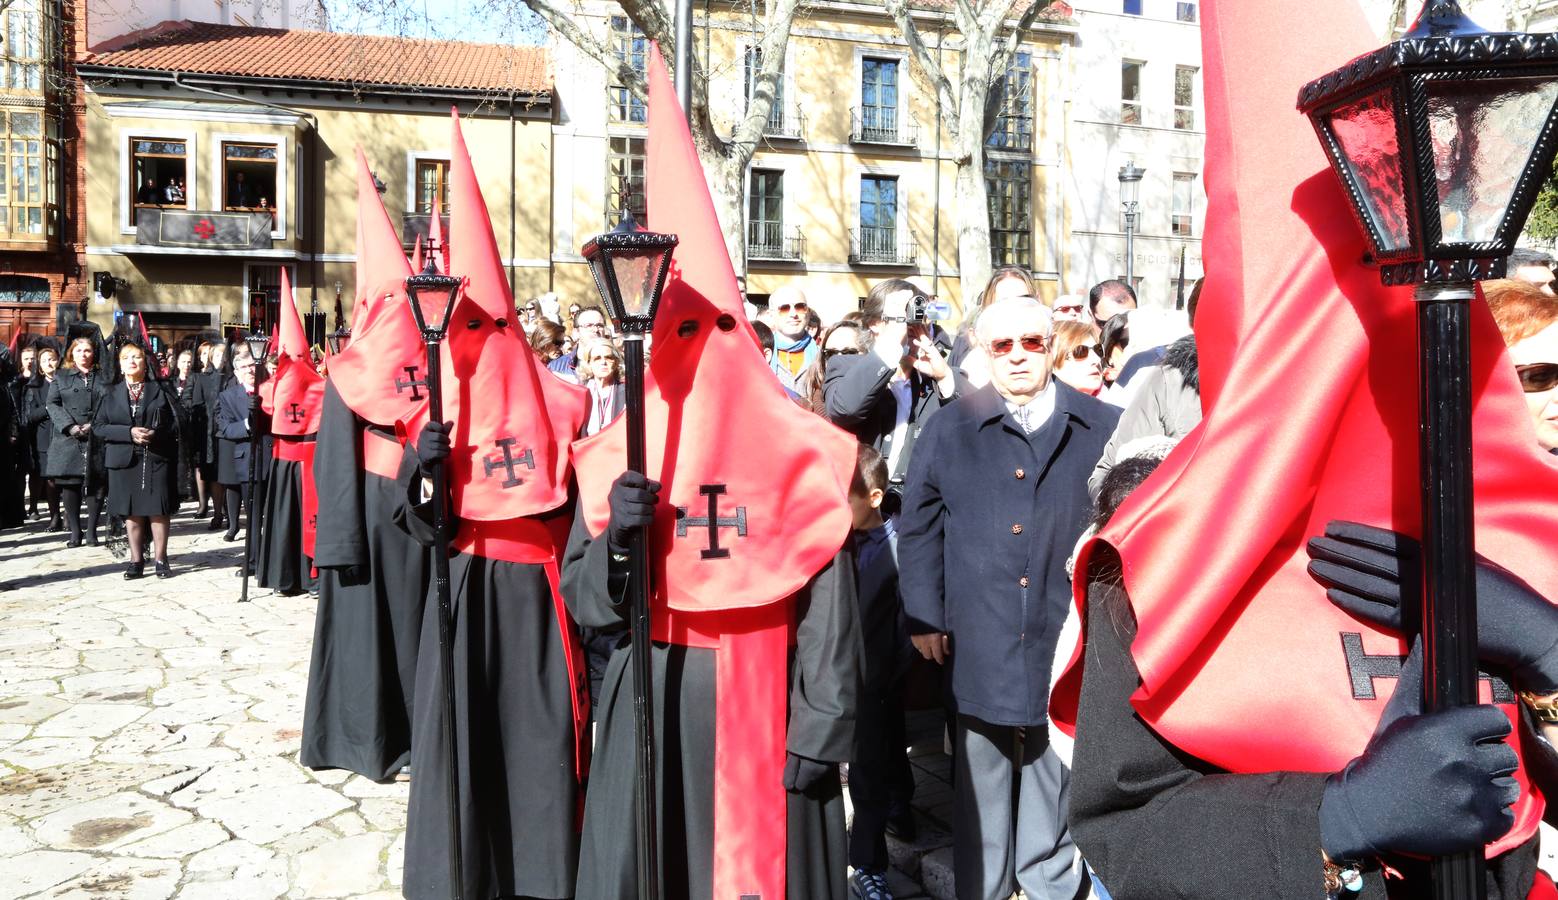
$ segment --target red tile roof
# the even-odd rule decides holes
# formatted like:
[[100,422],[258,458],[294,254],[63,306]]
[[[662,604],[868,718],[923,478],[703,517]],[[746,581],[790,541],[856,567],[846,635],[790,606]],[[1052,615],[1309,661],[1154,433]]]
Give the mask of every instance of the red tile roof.
[[552,91],[551,61],[546,48],[496,45],[300,30],[287,30],[178,21],[170,21],[99,44],[80,61],[81,65],[209,75],[315,81],[358,86],[464,90],[542,94]]

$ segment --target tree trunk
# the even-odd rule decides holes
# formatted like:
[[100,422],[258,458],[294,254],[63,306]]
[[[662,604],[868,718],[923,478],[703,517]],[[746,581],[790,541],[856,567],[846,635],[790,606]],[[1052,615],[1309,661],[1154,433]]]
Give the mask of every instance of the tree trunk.
[[984,175],[984,111],[989,92],[987,53],[978,47],[970,48],[969,59],[964,65],[960,94],[959,131],[953,137],[957,167],[955,186],[955,217],[962,302],[966,312],[974,305],[987,284],[993,270],[987,185]]
[[725,155],[712,160],[706,156],[704,160],[706,176],[712,200],[724,237],[734,271],[739,276],[745,276],[746,265],[742,202],[745,170],[747,160]]

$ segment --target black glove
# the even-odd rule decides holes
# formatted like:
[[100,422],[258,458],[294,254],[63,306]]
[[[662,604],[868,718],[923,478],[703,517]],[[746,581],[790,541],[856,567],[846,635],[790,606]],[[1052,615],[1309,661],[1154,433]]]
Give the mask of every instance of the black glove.
[[661,485],[634,471],[625,471],[612,485],[608,498],[610,518],[606,532],[608,548],[613,554],[627,554],[631,534],[635,529],[648,526],[652,523]]
[[820,782],[825,777],[832,774],[836,777],[836,764],[818,761],[787,752],[786,763],[783,778],[783,783],[786,790],[792,793],[805,793]]
[[445,461],[450,453],[450,423],[440,423],[429,421],[422,429],[417,440],[416,451],[420,471],[425,477],[431,472],[433,464]]
[[[1310,575],[1327,588],[1328,599],[1355,616],[1389,630],[1404,632],[1402,598],[1408,597],[1413,606],[1420,595],[1420,549],[1415,541],[1394,532],[1341,520],[1327,525],[1326,536],[1309,540]],[[1542,694],[1558,691],[1558,609],[1515,576],[1479,558],[1476,567],[1476,581],[1479,658],[1509,670],[1519,687]]]

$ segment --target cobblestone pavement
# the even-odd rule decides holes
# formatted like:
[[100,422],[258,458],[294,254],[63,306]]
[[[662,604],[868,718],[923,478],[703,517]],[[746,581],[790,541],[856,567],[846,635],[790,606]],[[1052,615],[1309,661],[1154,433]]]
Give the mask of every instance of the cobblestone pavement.
[[0,691],[0,900],[28,897],[80,900],[270,900],[279,896],[398,898],[407,794],[405,784],[380,785],[342,772],[312,773],[296,764],[315,604],[309,596],[286,598],[252,590],[253,602],[239,605],[238,548],[183,515],[175,519],[170,555],[176,577],[126,582],[121,565],[104,547],[63,548],[63,535],[45,533],[38,522],[0,538]]
[[[186,515],[175,518],[170,553],[174,578],[124,581],[122,564],[103,547],[64,548],[63,535],[45,533],[40,519],[0,537],[0,732],[0,900],[39,898],[82,900],[272,900],[276,898],[354,897],[381,900],[399,897],[407,792],[405,784],[378,784],[343,772],[311,772],[296,763],[315,606],[309,595],[285,598],[251,587],[252,603],[239,604],[238,549]],[[951,897],[948,760],[940,751],[939,714],[920,714],[912,722],[920,836],[912,845],[890,839],[895,895],[902,900]]]

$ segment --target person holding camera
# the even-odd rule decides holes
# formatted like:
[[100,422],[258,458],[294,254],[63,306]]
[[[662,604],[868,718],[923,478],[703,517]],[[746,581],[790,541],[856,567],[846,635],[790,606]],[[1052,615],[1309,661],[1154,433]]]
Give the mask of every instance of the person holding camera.
[[865,329],[861,338],[863,354],[834,356],[827,364],[824,388],[827,416],[832,423],[856,435],[860,441],[877,449],[887,461],[889,473],[889,514],[897,505],[915,441],[930,416],[959,397],[967,388],[949,364],[934,327],[935,301],[911,283],[898,278],[876,283],[861,307]]

